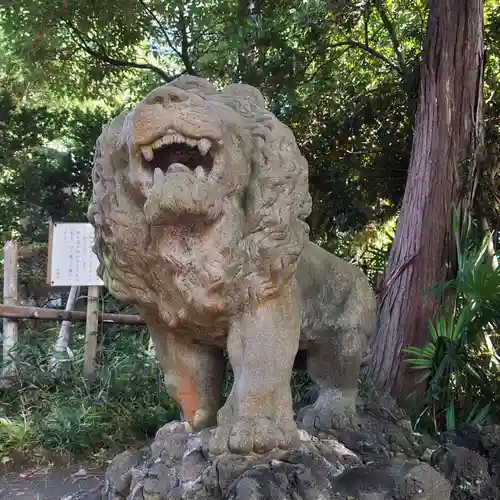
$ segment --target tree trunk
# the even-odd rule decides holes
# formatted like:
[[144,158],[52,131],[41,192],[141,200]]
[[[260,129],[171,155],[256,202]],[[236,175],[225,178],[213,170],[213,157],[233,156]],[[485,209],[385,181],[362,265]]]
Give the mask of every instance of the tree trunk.
[[495,247],[494,242],[494,236],[495,232],[491,232],[487,218],[483,215],[479,220],[480,228],[484,235],[488,237],[488,241],[486,251],[486,256],[487,262],[493,271],[497,270],[499,265]]
[[[63,320],[60,329],[54,350],[54,354],[50,362],[51,370],[57,372],[59,365],[60,358],[66,355],[70,343],[72,331],[72,323],[68,320]],[[75,309],[75,305],[77,301],[80,287],[78,286],[72,286],[68,297],[65,309],[67,311],[72,311]]]
[[[6,306],[17,306],[19,297],[18,288],[18,246],[16,241],[6,241],[4,245],[3,280],[4,278],[3,291],[3,301]],[[2,362],[3,362],[0,385],[3,388],[9,387],[11,380],[8,380],[16,375],[16,368],[12,359],[12,351],[16,348],[18,341],[18,322],[13,319],[4,318],[3,323],[3,353]]]
[[482,154],[483,121],[482,117],[483,63],[483,0],[431,0],[427,34],[421,67],[420,91],[411,156],[405,193],[394,242],[390,254],[387,273],[379,304],[377,331],[374,340],[374,357],[368,373],[379,387],[397,397],[406,396],[415,391],[415,371],[410,369],[402,352],[403,348],[413,345],[423,346],[428,338],[428,322],[436,318],[440,303],[426,292],[433,286],[446,280],[454,273],[456,258],[451,226],[453,205],[459,207],[462,212],[468,212],[475,189],[477,155]]

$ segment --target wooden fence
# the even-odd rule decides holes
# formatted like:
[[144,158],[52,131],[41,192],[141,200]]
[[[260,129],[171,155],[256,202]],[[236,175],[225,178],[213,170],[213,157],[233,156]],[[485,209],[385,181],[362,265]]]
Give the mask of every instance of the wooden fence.
[[2,386],[8,385],[8,380],[14,376],[15,366],[6,362],[11,356],[11,351],[16,345],[18,341],[18,324],[20,319],[36,319],[58,321],[62,321],[61,334],[63,333],[63,328],[69,329],[72,322],[85,322],[86,326],[84,361],[84,373],[91,376],[95,371],[95,364],[97,349],[97,336],[99,324],[112,324],[145,325],[139,315],[132,315],[105,313],[99,311],[99,304],[100,286],[88,286],[87,311],[75,311],[68,307],[74,305],[78,287],[72,287],[70,298],[73,294],[73,300],[68,300],[67,310],[52,309],[19,305],[18,274],[18,249],[16,241],[7,241],[4,246],[4,264],[3,303],[0,307],[0,316],[3,320],[3,353]]

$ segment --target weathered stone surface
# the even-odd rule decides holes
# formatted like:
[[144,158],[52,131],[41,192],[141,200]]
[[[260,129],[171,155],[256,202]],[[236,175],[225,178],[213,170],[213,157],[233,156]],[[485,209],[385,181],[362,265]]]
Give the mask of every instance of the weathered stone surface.
[[[136,453],[119,455],[110,466],[99,500],[167,499],[172,500],[344,500],[444,500],[456,498],[450,495],[451,485],[436,469],[418,459],[427,443],[408,428],[405,417],[390,400],[382,398],[378,401],[359,402],[357,423],[354,428],[335,431],[358,446],[359,451],[352,450],[342,438],[329,433],[310,434],[304,430],[299,431],[300,441],[295,450],[276,449],[266,454],[253,453],[247,456],[227,453],[216,455],[210,453],[209,435],[214,429],[193,433],[185,423],[170,423],[159,430],[153,443],[147,448]],[[128,491],[116,492],[116,485],[120,484],[125,463],[130,465],[132,474],[138,478],[135,484],[131,483]],[[397,427],[411,444],[404,454],[399,451],[398,441],[389,440]],[[93,496],[78,500],[98,500]],[[371,447],[361,446],[366,442],[372,442]],[[139,464],[133,457],[142,456]],[[378,405],[383,412],[374,411]]]
[[425,463],[420,463],[412,467],[404,477],[396,489],[397,495],[401,500],[449,500],[452,489],[450,482],[429,465]]
[[[492,493],[487,498],[500,498],[500,425],[489,425],[479,428],[476,426],[469,426],[463,425],[458,427],[457,432],[445,436],[445,446],[443,446],[436,451],[433,457],[435,463],[442,467],[445,458],[449,449],[446,445],[453,445],[473,451],[479,454],[487,460],[488,464],[488,470],[491,477]],[[467,488],[462,488],[462,498],[473,498],[465,496]]]
[[128,450],[116,456],[108,468],[105,476],[106,488],[111,489],[118,494],[120,494],[130,489],[132,482],[132,470],[137,467],[139,467],[143,459],[145,449],[134,453]]
[[[168,424],[159,430],[152,445],[139,452],[118,455],[109,468],[99,500],[156,500],[160,499],[177,500],[379,500],[449,500],[451,488],[450,483],[433,468],[417,459],[394,453],[391,442],[385,441],[384,432],[391,417],[363,415],[363,405],[359,405],[359,424],[355,433],[361,441],[368,441],[370,432],[375,430],[375,421],[379,421],[379,428],[370,439],[379,446],[358,453],[353,451],[331,434],[312,435],[301,429],[299,433],[300,441],[295,451],[277,449],[265,454],[251,454],[247,456],[226,453],[215,455],[210,453],[206,431],[192,433],[187,425],[180,423]],[[410,442],[411,431],[405,428],[403,414],[398,422],[391,422],[395,426],[400,426]],[[131,478],[129,489],[123,489],[124,470],[128,465]],[[419,443],[414,443],[408,453],[419,456]],[[83,497],[78,500],[96,500],[96,496],[87,498]]]
[[489,472],[489,467],[488,460],[478,453],[467,448],[450,444],[443,446],[435,452],[433,459],[437,466],[450,481],[454,489],[454,499],[461,500],[480,498],[485,500],[498,498],[499,491],[495,486]]
[[[212,453],[265,454],[276,448],[293,449],[298,442],[297,426],[293,417],[290,377],[297,351],[307,352],[307,369],[318,386],[318,398],[301,412],[302,424],[313,431],[349,427],[354,419],[358,373],[369,352],[369,338],[375,326],[375,298],[364,273],[309,241],[306,220],[312,206],[308,188],[308,168],[291,131],[267,110],[261,92],[247,85],[231,85],[220,91],[201,78],[183,77],[152,91],[131,112],[124,112],[107,125],[97,141],[93,174],[93,196],[88,216],[96,231],[95,251],[100,261],[99,273],[113,296],[136,305],[150,330],[164,372],[167,390],[182,408],[182,417],[196,430],[218,424],[210,445]],[[227,347],[235,381],[226,403],[221,407],[221,382],[224,370],[223,349]]]
[[[104,487],[99,487],[88,491],[84,491],[77,493],[64,496],[59,500],[102,500],[104,493]],[[107,497],[110,498],[112,497]]]

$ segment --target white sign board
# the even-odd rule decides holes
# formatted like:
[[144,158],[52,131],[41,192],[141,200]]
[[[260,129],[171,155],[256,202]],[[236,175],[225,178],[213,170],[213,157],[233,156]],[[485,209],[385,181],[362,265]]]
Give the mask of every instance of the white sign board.
[[92,250],[94,242],[94,227],[89,223],[53,223],[49,247],[49,283],[53,286],[103,286],[103,281],[97,276],[97,270],[99,263],[98,259]]

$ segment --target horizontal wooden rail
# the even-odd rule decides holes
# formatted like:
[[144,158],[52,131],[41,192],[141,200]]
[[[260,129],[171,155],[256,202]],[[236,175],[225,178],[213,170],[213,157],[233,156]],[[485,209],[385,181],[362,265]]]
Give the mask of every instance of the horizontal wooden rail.
[[[4,318],[21,319],[28,319],[61,320],[66,320],[78,322],[86,322],[87,313],[84,311],[68,311],[64,310],[22,306],[16,306],[0,305],[0,317]],[[106,323],[124,324],[131,325],[146,325],[139,315],[128,315],[108,313],[98,313],[99,322]]]

